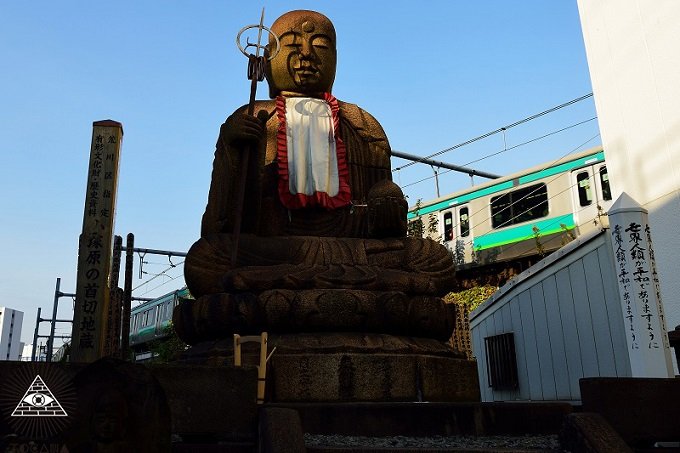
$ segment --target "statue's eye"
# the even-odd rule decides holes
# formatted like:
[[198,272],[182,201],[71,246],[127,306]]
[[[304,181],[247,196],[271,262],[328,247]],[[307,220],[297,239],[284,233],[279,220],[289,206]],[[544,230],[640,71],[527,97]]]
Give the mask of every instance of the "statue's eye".
[[31,406],[38,407],[42,407],[47,405],[51,403],[54,399],[48,395],[36,392],[36,393],[29,394],[22,400]]
[[325,36],[317,36],[312,39],[312,44],[315,48],[322,49],[327,49],[331,47],[331,42],[329,38]]

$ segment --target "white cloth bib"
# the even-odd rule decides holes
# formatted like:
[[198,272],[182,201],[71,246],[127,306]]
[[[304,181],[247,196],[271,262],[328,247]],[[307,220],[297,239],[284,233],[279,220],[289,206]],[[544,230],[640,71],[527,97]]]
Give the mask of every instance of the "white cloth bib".
[[338,165],[333,120],[329,104],[324,100],[313,98],[292,97],[285,99],[286,105],[286,124],[289,188],[291,195],[299,194],[312,195],[316,192],[322,192],[331,197],[337,196],[339,189]]

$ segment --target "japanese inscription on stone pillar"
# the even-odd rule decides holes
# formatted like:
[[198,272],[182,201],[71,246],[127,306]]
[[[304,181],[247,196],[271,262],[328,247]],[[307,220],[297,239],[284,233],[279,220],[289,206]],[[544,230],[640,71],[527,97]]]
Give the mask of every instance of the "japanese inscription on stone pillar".
[[632,373],[633,377],[673,377],[673,372],[666,326],[653,247],[651,229],[649,225],[647,211],[625,193],[610,208],[609,215],[616,272],[621,302]]
[[93,122],[93,133],[87,183],[82,233],[79,240],[79,248],[77,282],[72,341],[71,361],[82,362],[92,362],[102,356],[107,329],[107,319],[110,289],[108,281],[111,262],[112,241],[120,150],[123,134],[122,125],[113,120]]

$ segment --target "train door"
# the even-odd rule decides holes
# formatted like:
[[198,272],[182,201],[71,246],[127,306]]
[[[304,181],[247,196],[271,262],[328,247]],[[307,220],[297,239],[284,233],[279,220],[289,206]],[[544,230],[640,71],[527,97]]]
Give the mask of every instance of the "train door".
[[445,245],[451,246],[455,236],[454,210],[450,209],[442,212],[442,217],[441,221],[442,229],[442,240]]
[[469,206],[466,204],[442,212],[442,240],[445,246],[451,251],[457,265],[468,263],[472,260],[472,234],[470,222],[470,217]]
[[162,303],[161,305],[156,306],[154,312],[155,310],[155,333],[157,334],[161,334],[162,332],[162,318],[161,314],[163,307]]
[[574,219],[580,233],[587,231],[596,227],[600,228],[602,221],[602,217],[608,210],[612,203],[612,198],[607,169],[604,162],[575,170],[571,173],[572,195],[574,210]]
[[455,253],[456,262],[469,263],[473,261],[473,233],[470,218],[470,206],[466,204],[457,207],[457,227],[458,237],[456,245],[456,255]]

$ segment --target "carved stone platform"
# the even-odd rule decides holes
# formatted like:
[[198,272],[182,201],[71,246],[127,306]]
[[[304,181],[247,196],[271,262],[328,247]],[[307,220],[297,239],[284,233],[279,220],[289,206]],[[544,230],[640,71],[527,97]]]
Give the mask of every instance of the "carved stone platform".
[[[472,402],[480,400],[476,363],[442,342],[434,339],[396,336],[381,334],[341,333],[302,333],[302,334],[269,335],[269,351],[275,350],[269,363],[267,378],[267,401],[275,402],[410,401],[429,401]],[[183,359],[187,363],[229,364],[233,362],[233,341],[228,339],[198,343],[188,350]],[[252,363],[256,362],[257,351],[252,351]]]
[[439,297],[422,295],[410,296],[398,291],[373,291],[342,289],[317,289],[297,290],[275,289],[254,293],[249,292],[234,294],[222,293],[201,297],[194,301],[183,303],[174,310],[173,322],[178,335],[189,344],[196,344],[207,339],[230,337],[232,333],[247,334],[259,333],[263,331],[283,333],[308,332],[372,332],[382,334],[432,338],[447,341],[454,329],[455,317],[455,306],[443,302]]

